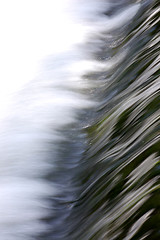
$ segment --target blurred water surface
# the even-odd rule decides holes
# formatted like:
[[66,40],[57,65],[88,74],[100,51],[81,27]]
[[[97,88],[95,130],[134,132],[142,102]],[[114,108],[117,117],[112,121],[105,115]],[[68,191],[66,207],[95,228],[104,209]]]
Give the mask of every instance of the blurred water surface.
[[[89,110],[80,112],[77,126],[68,126],[62,131],[66,138],[59,146],[61,150],[60,156],[61,160],[58,164],[56,180],[62,189],[63,194],[58,195],[54,200],[56,211],[55,217],[47,220],[54,227],[45,239],[86,240],[160,240],[160,197],[159,180],[160,168],[159,164],[160,144],[159,140],[160,128],[159,122],[160,112],[160,85],[159,42],[160,38],[159,31],[159,1],[154,1],[137,1],[141,4],[133,19],[112,31],[112,25],[114,21],[110,22],[111,26],[105,30],[105,24],[100,34],[95,33],[90,36],[86,45],[93,50],[90,57],[101,63],[107,63],[106,67],[90,71],[81,77],[95,83],[94,87],[84,93],[91,96],[98,104]],[[104,16],[113,19],[125,9],[127,5],[131,4],[136,1],[118,1],[113,1],[109,10],[103,12]]]
[[0,194],[0,233],[2,240],[136,240],[160,240],[160,184],[159,180],[160,170],[159,160],[160,148],[159,136],[160,132],[160,60],[159,56],[160,28],[160,11],[159,0],[63,0],[59,1],[43,0],[22,1],[21,0],[3,2],[1,10],[2,40],[0,61],[1,65],[0,112]]

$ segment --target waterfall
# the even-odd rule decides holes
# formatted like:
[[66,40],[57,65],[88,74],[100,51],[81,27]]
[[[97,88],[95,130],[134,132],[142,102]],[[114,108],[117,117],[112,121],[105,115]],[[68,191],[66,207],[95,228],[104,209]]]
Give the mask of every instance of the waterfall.
[[0,214],[0,232],[2,240],[63,240],[156,240],[160,239],[159,220],[159,109],[160,102],[159,95],[160,84],[159,77],[159,5],[158,0],[63,0],[59,1],[43,0],[13,1],[7,0],[0,4],[0,27],[1,31],[0,58],[1,65],[0,76]]

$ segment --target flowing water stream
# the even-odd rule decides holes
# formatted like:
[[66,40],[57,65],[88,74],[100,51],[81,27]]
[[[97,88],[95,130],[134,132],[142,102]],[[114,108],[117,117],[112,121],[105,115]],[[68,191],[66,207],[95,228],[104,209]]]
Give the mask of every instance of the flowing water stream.
[[[12,73],[8,70],[3,76],[4,82],[11,78],[14,71],[18,65],[17,75],[12,79],[17,79],[17,91],[14,83],[10,85],[9,94],[2,90],[1,103],[0,142],[1,146],[0,155],[0,186],[1,190],[0,211],[0,229],[3,240],[123,240],[160,240],[160,184],[159,180],[160,170],[159,162],[160,148],[159,136],[160,132],[160,60],[159,55],[160,47],[160,6],[158,0],[104,0],[74,1],[64,0],[55,7],[52,14],[51,2],[47,0],[47,5],[33,1],[35,5],[23,5],[19,2],[20,8],[27,11],[23,21],[23,26],[27,26],[29,20],[29,29],[23,30],[18,41],[13,39],[13,46],[7,45],[8,55],[4,54],[2,60],[7,62],[6,70],[11,60]],[[16,65],[13,57],[19,44],[27,41],[29,51],[21,44]],[[42,59],[34,81],[26,81],[33,78],[33,67],[38,59]],[[19,24],[19,19],[23,19],[23,10],[14,22]],[[20,80],[25,72],[31,74],[24,77],[24,83],[20,85]],[[62,6],[71,17],[66,18],[61,10]],[[13,33],[19,33],[20,24]],[[47,13],[44,22],[42,16],[43,12]],[[34,41],[25,37],[33,35]],[[28,20],[27,16],[28,12],[33,19]],[[23,54],[25,59],[21,67],[21,61]],[[8,32],[7,39],[11,37],[12,32]],[[38,20],[33,21],[35,15]],[[15,92],[11,97],[10,92]],[[8,90],[8,84],[4,88]],[[53,21],[52,15],[56,16]]]
[[[102,63],[108,63],[106,68],[89,72],[82,77],[94,82],[96,87],[87,91],[98,103],[95,107],[82,113],[79,117],[79,129],[71,127],[64,131],[68,139],[62,143],[62,163],[58,164],[63,192],[57,199],[59,224],[53,232],[53,239],[106,240],[160,240],[160,215],[159,164],[160,144],[159,140],[160,128],[160,88],[159,29],[159,1],[142,1],[140,8],[133,20],[128,22],[122,27],[115,30],[104,28],[100,35],[91,35],[88,41],[88,47],[98,48],[90,57]],[[111,10],[103,14],[113,18],[126,7],[126,1],[117,1]]]

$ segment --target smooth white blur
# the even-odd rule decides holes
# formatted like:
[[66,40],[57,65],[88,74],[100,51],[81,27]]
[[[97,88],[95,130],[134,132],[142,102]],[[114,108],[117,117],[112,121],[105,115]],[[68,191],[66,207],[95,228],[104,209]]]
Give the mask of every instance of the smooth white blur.
[[23,87],[23,84],[33,79],[34,76],[38,70],[38,66],[39,60],[45,56],[68,50],[75,42],[82,41],[81,31],[77,27],[66,14],[65,7],[69,1],[65,0],[58,1],[46,0],[30,0],[26,1],[16,0],[15,1],[9,0],[4,1],[0,1],[0,33],[1,37],[0,42],[0,67],[1,65],[0,78],[1,83],[0,92],[0,115],[3,115],[3,110],[6,105],[6,101],[8,101],[8,97],[15,91]]

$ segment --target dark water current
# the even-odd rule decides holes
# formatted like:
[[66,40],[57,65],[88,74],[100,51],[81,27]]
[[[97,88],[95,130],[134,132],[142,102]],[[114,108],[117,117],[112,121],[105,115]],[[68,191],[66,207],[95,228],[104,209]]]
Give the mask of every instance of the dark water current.
[[[160,240],[160,184],[159,180],[160,170],[160,144],[159,140],[160,128],[159,122],[160,112],[160,60],[159,56],[160,38],[159,32],[160,28],[160,6],[159,0],[152,1],[142,1],[141,7],[134,20],[115,32],[102,32],[99,44],[92,57],[99,61],[104,62],[109,59],[114,61],[121,55],[125,55],[118,64],[112,68],[95,72],[91,72],[81,77],[94,81],[97,87],[92,89],[86,93],[91,95],[98,103],[97,107],[80,112],[75,126],[67,126],[61,132],[67,139],[59,143],[57,147],[60,151],[55,174],[48,177],[57,183],[62,193],[52,199],[54,215],[44,220],[50,224],[51,228],[50,232],[40,237],[40,239],[71,240]],[[102,13],[108,16],[112,15],[125,6],[125,1],[117,1],[112,11]],[[94,39],[99,37],[91,36],[87,44],[94,47]]]

